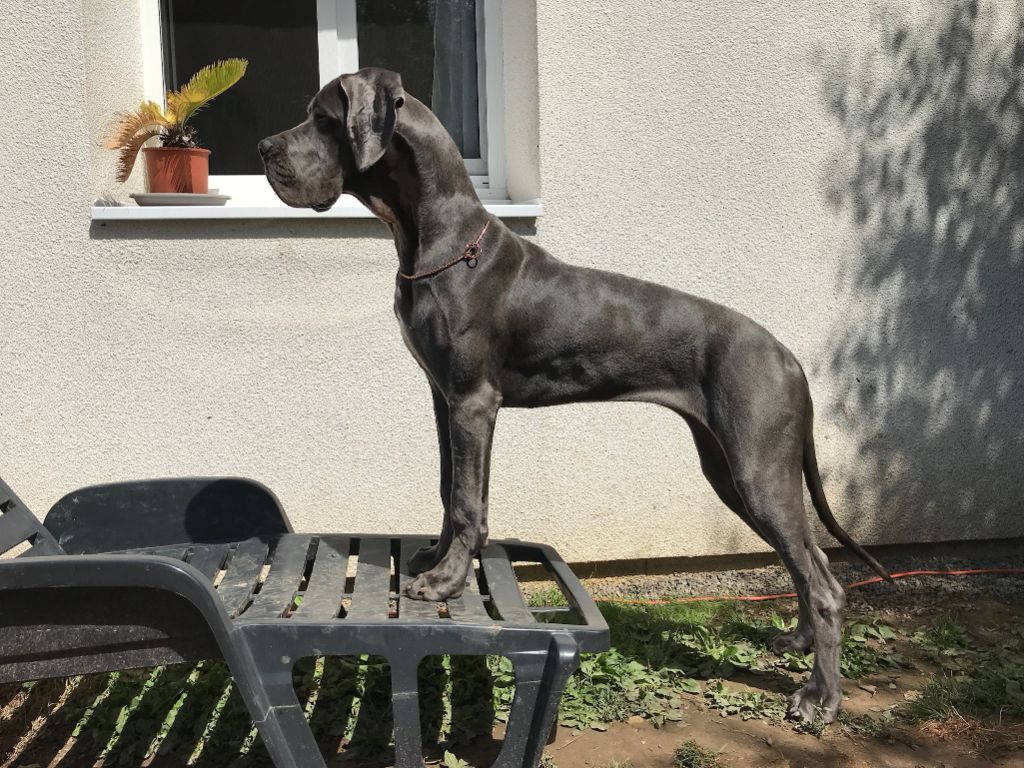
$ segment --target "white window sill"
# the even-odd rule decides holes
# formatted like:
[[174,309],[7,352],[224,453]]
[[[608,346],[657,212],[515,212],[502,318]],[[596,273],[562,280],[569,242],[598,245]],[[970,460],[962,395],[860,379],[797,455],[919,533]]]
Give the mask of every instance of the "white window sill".
[[[135,204],[106,200],[96,200],[91,209],[91,220],[96,221],[216,220],[291,219],[330,219],[349,218],[358,219],[373,218],[373,214],[355,199],[344,195],[328,212],[320,213],[307,209],[292,208],[280,203],[263,202],[254,204],[236,203],[229,201],[225,206],[139,206]],[[485,210],[501,218],[532,218],[542,216],[544,212],[542,200],[515,202],[507,200],[483,200]]]

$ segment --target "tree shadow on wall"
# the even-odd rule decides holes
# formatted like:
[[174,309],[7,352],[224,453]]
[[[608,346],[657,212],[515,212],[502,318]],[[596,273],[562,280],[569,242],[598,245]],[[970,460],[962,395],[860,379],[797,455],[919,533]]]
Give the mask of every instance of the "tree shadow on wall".
[[843,131],[843,149],[828,185],[831,204],[854,223],[856,252],[845,255],[841,286],[848,309],[832,334],[830,370],[838,384],[832,416],[857,438],[857,461],[845,487],[849,500],[878,512],[891,540],[933,540],[1022,535],[1020,501],[1024,494],[1024,389],[1024,281],[1024,17],[1019,9],[967,2],[936,4],[925,19],[886,17],[877,45],[825,74],[825,99]]

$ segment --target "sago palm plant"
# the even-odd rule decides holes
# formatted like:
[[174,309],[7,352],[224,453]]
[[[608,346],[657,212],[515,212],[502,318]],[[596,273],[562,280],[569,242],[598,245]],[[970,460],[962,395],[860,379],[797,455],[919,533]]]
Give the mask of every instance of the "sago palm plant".
[[119,151],[117,180],[124,183],[130,175],[138,154],[145,142],[154,137],[160,136],[163,147],[197,147],[196,131],[188,123],[189,119],[240,80],[245,73],[248,63],[245,59],[233,58],[216,62],[201,69],[180,90],[166,93],[166,106],[162,107],[153,101],[144,101],[137,110],[120,114],[115,128],[105,147]]

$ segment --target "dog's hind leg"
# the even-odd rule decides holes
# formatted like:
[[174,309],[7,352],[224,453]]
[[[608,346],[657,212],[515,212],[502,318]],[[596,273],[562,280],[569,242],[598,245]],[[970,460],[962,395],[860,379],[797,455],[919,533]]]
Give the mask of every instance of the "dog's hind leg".
[[[815,649],[814,665],[808,683],[793,695],[790,701],[789,716],[809,722],[814,718],[816,706],[820,705],[825,722],[833,721],[841,705],[842,693],[839,660],[841,637],[841,613],[845,600],[842,589],[828,570],[826,559],[813,540],[803,503],[801,462],[802,441],[783,428],[768,439],[734,440],[739,436],[734,434],[724,447],[730,461],[737,490],[756,529],[776,550],[792,576],[801,606],[802,617],[810,631]],[[743,450],[733,450],[740,444]]]
[[[758,527],[748,511],[735,485],[728,461],[722,448],[714,434],[706,426],[684,413],[683,414],[691,430],[698,453],[703,474],[723,503],[741,519],[770,546],[775,546]],[[799,620],[796,628],[792,631],[781,633],[773,639],[772,648],[775,653],[794,652],[806,653],[813,647],[813,634],[809,615],[804,600],[799,603]]]
[[452,472],[452,459],[448,404],[441,392],[431,384],[432,393],[438,440],[440,461],[440,495],[444,512],[442,531],[438,541],[435,545],[419,549],[410,559],[408,565],[410,574],[416,576],[435,567],[448,551],[452,540],[451,507]]
[[684,413],[683,415],[691,430],[700,461],[702,472],[722,502],[748,525],[754,532],[767,541],[751,519],[735,485],[727,459],[716,437],[708,428]]

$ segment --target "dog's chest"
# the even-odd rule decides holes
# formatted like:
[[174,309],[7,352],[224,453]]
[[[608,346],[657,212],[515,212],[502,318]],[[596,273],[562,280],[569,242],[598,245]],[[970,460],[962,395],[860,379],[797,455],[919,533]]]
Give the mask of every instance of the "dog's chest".
[[438,369],[439,351],[444,347],[444,319],[436,309],[434,299],[430,296],[421,297],[415,300],[398,289],[396,293],[394,309],[404,343],[423,370],[433,379],[440,373]]

